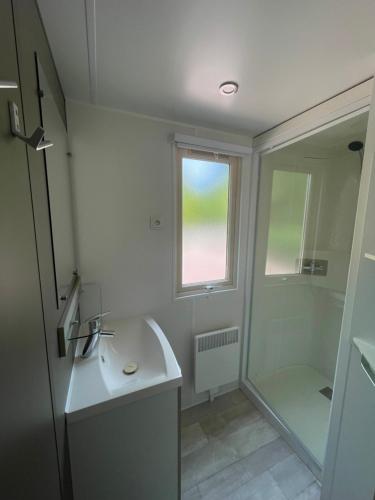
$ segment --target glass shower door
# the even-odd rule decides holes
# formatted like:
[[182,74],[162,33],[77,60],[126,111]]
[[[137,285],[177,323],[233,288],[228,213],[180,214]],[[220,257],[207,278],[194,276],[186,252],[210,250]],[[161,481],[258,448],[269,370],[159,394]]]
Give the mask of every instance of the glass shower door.
[[[318,463],[323,465],[329,419],[330,407],[353,232],[360,176],[361,172],[359,159],[344,147],[329,151],[323,148],[318,155],[310,155],[311,147],[301,142],[262,156],[258,200],[249,351],[248,360],[248,378],[263,399],[294,434]],[[363,131],[367,127],[364,120]]]

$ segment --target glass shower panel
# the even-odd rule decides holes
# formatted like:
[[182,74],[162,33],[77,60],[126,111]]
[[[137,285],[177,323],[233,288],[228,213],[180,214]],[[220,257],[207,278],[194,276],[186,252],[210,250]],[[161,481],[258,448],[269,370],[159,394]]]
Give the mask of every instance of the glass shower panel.
[[300,272],[305,231],[305,223],[309,194],[310,174],[278,170],[273,171],[270,220],[269,227],[266,266],[266,275],[295,274]]
[[258,394],[297,438],[318,464],[323,465],[334,377],[340,333],[361,171],[361,156],[347,148],[352,140],[364,141],[367,124],[367,114],[363,114],[301,141],[262,156],[259,184],[251,312],[250,337],[248,359],[248,379]]

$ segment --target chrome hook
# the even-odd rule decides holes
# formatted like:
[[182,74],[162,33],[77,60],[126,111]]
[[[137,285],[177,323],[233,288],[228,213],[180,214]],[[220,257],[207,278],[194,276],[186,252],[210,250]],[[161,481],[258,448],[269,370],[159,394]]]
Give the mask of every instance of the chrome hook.
[[36,150],[39,151],[47,148],[53,146],[52,142],[47,140],[43,140],[45,132],[42,127],[37,127],[31,136],[29,137],[24,136],[21,132],[19,116],[18,110],[18,106],[13,102],[9,102],[10,117],[11,123],[11,131],[13,135],[17,137]]
[[4,80],[0,80],[0,89],[14,89],[18,88],[18,83],[14,81]]

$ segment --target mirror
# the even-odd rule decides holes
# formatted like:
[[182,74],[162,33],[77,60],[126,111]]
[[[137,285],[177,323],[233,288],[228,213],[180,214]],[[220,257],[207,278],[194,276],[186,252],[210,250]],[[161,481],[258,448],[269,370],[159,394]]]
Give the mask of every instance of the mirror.
[[54,262],[57,304],[58,308],[64,308],[67,296],[70,291],[73,275],[76,268],[74,241],[72,199],[71,178],[67,131],[55,101],[47,79],[39,60],[37,60],[37,68],[39,85],[40,105],[42,125],[46,132],[46,136],[55,144],[43,152],[45,159],[46,177],[48,192],[52,243]]

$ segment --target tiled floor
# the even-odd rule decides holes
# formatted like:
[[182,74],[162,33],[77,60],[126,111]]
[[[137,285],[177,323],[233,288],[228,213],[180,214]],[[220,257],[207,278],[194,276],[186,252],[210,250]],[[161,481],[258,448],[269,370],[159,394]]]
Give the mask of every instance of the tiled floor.
[[313,475],[243,394],[238,390],[219,397],[212,403],[205,403],[182,412],[182,500],[195,500],[199,499],[212,500],[318,500],[320,496],[320,488]]

